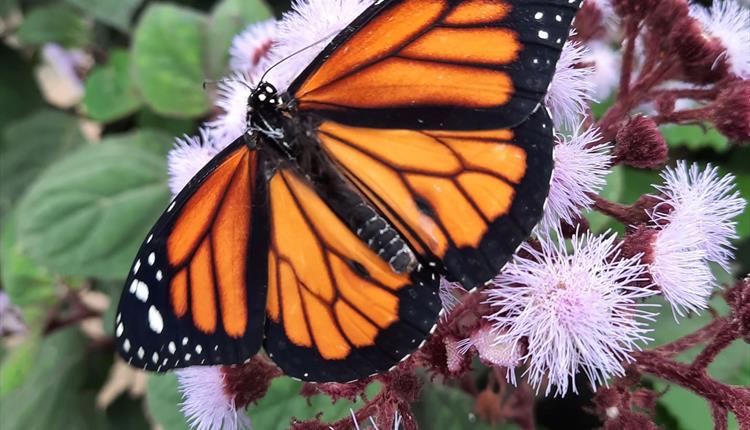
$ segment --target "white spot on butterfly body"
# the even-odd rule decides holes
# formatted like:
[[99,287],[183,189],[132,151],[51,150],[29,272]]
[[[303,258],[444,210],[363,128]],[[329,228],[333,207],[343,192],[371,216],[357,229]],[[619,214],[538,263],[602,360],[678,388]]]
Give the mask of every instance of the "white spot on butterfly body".
[[129,352],[129,351],[131,347],[130,341],[128,339],[124,339],[122,346],[125,353]]
[[540,30],[538,33],[538,37],[541,39],[546,40],[549,38],[549,33],[543,30]]
[[558,22],[562,22],[562,17],[560,15],[556,15],[555,18],[556,21]]
[[161,313],[152,305],[149,309],[148,314],[148,318],[149,326],[154,332],[159,333],[163,332],[164,324],[163,319]]
[[267,98],[268,97],[264,94],[259,94],[258,96],[258,100],[263,101],[265,101]]
[[133,267],[133,274],[137,274],[137,273],[139,269],[141,264],[140,259],[137,259]]
[[148,263],[149,265],[153,265],[155,261],[155,253],[153,252],[151,252],[148,257]]
[[176,346],[174,342],[170,341],[168,345],[168,349],[171,354],[174,354],[176,350]]

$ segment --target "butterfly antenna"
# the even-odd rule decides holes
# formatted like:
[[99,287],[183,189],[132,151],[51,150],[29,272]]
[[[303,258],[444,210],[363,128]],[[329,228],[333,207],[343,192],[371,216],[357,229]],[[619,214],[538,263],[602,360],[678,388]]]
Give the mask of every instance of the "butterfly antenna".
[[324,41],[329,39],[334,36],[337,32],[334,31],[315,42],[312,43],[292,53],[275,63],[266,70],[258,82],[263,82],[268,73],[275,68],[286,61],[299,54],[319,44]]
[[207,89],[208,85],[215,85],[217,86],[222,83],[229,82],[235,82],[239,83],[243,85],[248,89],[252,91],[254,88],[244,80],[240,79],[228,78],[224,78],[219,80],[204,80],[202,84],[203,91]]

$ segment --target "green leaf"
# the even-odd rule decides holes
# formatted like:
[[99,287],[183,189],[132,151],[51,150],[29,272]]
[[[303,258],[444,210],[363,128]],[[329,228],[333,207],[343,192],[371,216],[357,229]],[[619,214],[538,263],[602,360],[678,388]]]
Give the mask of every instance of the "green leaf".
[[669,146],[673,148],[680,147],[686,147],[691,150],[697,150],[709,148],[721,153],[728,151],[730,147],[728,139],[713,127],[707,124],[703,125],[671,125],[662,127],[661,131]]
[[206,27],[206,41],[207,45],[206,54],[206,64],[209,78],[217,79],[226,74],[228,67],[229,50],[233,38],[245,29],[249,24],[270,18],[272,14],[267,5],[259,0],[223,0],[213,10]]
[[10,392],[22,386],[33,367],[41,347],[41,337],[36,333],[26,336],[23,342],[15,347],[4,357],[0,367],[0,400]]
[[30,259],[22,252],[16,240],[16,226],[15,217],[9,215],[4,224],[2,230],[2,242],[0,248],[0,280],[12,303],[21,309],[26,324],[35,329],[40,329],[47,311],[57,299],[56,290],[52,276],[44,268],[40,267]]
[[186,423],[186,419],[181,411],[179,406],[182,401],[181,395],[178,391],[177,377],[175,373],[170,373],[166,374],[155,374],[149,376],[146,398],[149,411],[155,422],[165,430],[190,430],[190,428]]
[[0,44],[0,63],[4,67],[0,67],[0,82],[7,83],[12,83],[12,85],[0,85],[0,129],[4,129],[9,122],[24,117],[44,105],[43,100],[33,76],[33,72],[31,67],[18,52],[4,44]]
[[124,32],[128,32],[131,19],[142,0],[65,0],[69,3],[81,9],[98,20]]
[[36,7],[26,16],[18,31],[18,36],[21,42],[26,44],[37,45],[53,42],[68,47],[80,47],[86,45],[90,40],[90,26],[78,11],[66,5],[59,4],[55,5]]
[[123,278],[142,239],[163,209],[168,198],[164,160],[152,152],[131,145],[117,144],[100,144],[84,148],[54,164],[41,175],[18,204],[18,236],[22,251],[41,264],[60,274],[98,277],[104,279],[119,279]]
[[102,372],[111,361],[111,354],[103,354],[88,348],[88,340],[75,328],[58,331],[45,339],[22,386],[8,392],[0,401],[0,428],[5,430],[46,429],[100,429],[105,430],[113,428],[105,415],[94,407],[94,399],[101,381],[92,381],[92,376],[106,374]]
[[507,430],[518,428],[509,422],[499,426],[493,426],[489,423],[480,421],[473,413],[473,400],[469,395],[457,388],[444,385],[428,383],[423,388],[420,399],[413,406],[414,414],[421,428],[435,430],[471,429],[476,430],[507,429]]
[[157,3],[148,7],[136,28],[132,51],[137,83],[146,102],[158,113],[179,117],[196,117],[205,113],[210,107],[209,99],[202,86],[206,76],[203,67],[203,60],[205,56],[203,32],[206,19],[203,15],[189,9],[171,5]]
[[[607,177],[607,182],[600,195],[606,199],[615,202],[619,201],[624,190],[625,170],[622,166],[615,166]],[[596,233],[603,231],[607,228],[614,227],[612,220],[608,217],[596,211],[591,211],[586,216],[592,231]]]
[[115,49],[111,54],[108,64],[95,68],[86,80],[85,87],[84,105],[90,117],[97,121],[104,122],[110,122],[127,116],[137,111],[142,103],[141,99],[134,82],[131,78],[130,59],[127,51]]
[[158,114],[146,107],[137,114],[136,119],[138,126],[142,129],[157,129],[165,132],[171,136],[181,136],[185,134],[190,135],[196,133],[197,125],[194,120],[168,117]]
[[53,161],[82,143],[84,139],[80,131],[78,122],[75,118],[58,111],[42,110],[12,124],[2,131],[2,137],[0,141],[0,151],[2,155],[0,159],[0,215],[5,214],[13,203],[41,171]]
[[115,135],[111,135],[104,139],[102,143],[109,144],[128,145],[147,150],[161,156],[165,157],[173,145],[174,139],[172,135],[168,134],[161,130],[153,129],[139,129],[129,133],[124,133]]

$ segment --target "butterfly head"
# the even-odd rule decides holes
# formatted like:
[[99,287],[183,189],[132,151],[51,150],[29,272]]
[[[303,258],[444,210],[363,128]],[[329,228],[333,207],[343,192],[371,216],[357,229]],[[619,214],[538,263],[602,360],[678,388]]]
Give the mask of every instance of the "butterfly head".
[[281,104],[281,100],[275,87],[269,83],[265,82],[261,82],[252,92],[248,100],[248,104],[250,111],[258,110],[262,111],[270,108],[274,110],[278,108]]

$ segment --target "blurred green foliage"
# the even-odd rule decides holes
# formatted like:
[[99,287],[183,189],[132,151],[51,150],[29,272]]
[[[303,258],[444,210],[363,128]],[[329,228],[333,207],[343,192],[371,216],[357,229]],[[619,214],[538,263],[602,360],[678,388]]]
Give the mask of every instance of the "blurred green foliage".
[[[188,0],[173,2],[130,0],[1,0],[0,7],[4,41],[0,47],[0,267],[1,288],[21,310],[29,330],[19,344],[0,347],[0,426],[3,430],[68,429],[136,429],[158,424],[165,430],[186,429],[174,375],[150,377],[145,402],[123,394],[104,411],[96,408],[94,398],[105,382],[115,356],[111,343],[90,341],[76,325],[49,333],[49,314],[66,310],[65,292],[86,287],[110,297],[110,310],[105,314],[103,328],[111,335],[113,311],[128,265],[141,240],[167,201],[166,154],[174,135],[194,132],[210,111],[210,98],[201,83],[226,75],[230,39],[247,25],[288,8],[288,1],[236,0]],[[695,126],[664,129],[675,156],[717,165],[736,176],[742,194],[750,195],[750,147],[733,147],[713,129]],[[275,381],[268,395],[248,412],[258,429],[283,429],[292,417],[312,418],[321,412],[326,419],[339,419],[358,406],[342,401],[333,404],[321,395],[309,402],[298,395],[300,384],[285,377]],[[33,72],[42,62],[42,47],[49,43],[80,49],[93,57],[93,66],[81,72],[84,91],[79,101],[62,109],[45,100]],[[414,412],[425,429],[444,430],[460,428],[495,428],[471,415],[472,400],[458,388],[427,383]],[[676,430],[698,430],[710,427],[710,414],[704,401],[683,389],[672,388],[659,400],[663,426]],[[610,176],[605,197],[630,204],[659,180],[656,173],[617,167]],[[724,382],[750,385],[749,346],[737,344],[726,350],[710,371]],[[660,316],[653,333],[659,344],[678,337],[707,322],[705,317],[675,323],[668,311]],[[750,211],[739,221],[740,249],[750,248]],[[590,221],[593,230],[622,229],[602,216],[592,214]],[[83,132],[86,123],[97,123],[103,132],[101,140]],[[736,273],[746,273],[750,265],[746,252]]]

